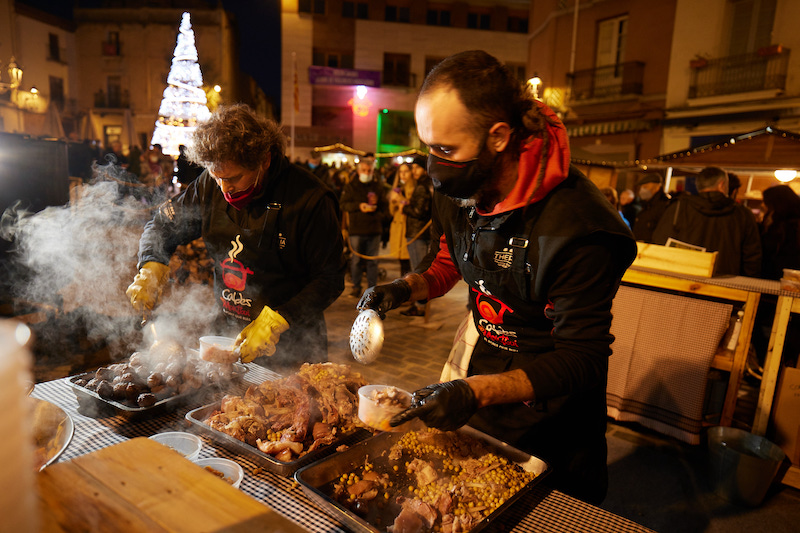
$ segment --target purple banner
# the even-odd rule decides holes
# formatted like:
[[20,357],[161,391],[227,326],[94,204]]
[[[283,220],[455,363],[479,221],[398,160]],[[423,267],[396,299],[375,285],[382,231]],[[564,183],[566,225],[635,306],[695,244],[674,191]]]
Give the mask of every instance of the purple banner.
[[309,66],[309,80],[311,84],[320,85],[363,85],[369,87],[380,87],[380,83],[381,71],[375,71],[346,69],[316,66]]

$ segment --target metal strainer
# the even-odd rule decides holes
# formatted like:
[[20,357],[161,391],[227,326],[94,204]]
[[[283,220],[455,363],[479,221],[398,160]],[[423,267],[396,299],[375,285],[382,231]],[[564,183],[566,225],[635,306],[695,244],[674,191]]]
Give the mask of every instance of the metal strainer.
[[383,323],[378,313],[371,309],[364,309],[358,315],[355,320],[350,333],[349,341],[352,354],[357,361],[363,364],[368,364],[374,361],[379,355],[383,345],[384,339],[384,330]]

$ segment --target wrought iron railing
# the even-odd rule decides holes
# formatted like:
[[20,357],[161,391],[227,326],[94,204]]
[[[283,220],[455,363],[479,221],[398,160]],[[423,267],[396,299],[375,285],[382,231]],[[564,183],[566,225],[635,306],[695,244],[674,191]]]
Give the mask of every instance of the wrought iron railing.
[[572,83],[571,97],[572,101],[582,101],[594,99],[610,99],[628,95],[642,95],[643,77],[645,64],[641,62],[627,62],[612,65],[577,71],[570,75]]
[[758,52],[712,59],[695,59],[690,64],[691,72],[688,98],[694,98],[723,95],[774,89],[785,89],[790,50],[780,46],[771,46],[760,49]]

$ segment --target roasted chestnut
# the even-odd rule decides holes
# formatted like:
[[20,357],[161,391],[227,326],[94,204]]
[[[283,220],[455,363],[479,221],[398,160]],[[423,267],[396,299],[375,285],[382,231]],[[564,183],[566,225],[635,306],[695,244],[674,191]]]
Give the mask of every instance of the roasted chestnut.
[[126,399],[126,391],[128,383],[121,381],[117,381],[113,386],[113,394],[114,398],[118,400],[122,400]]
[[101,380],[98,385],[96,392],[100,397],[108,400],[113,399],[114,391],[113,386],[109,382],[105,380]]
[[158,372],[152,372],[147,379],[147,385],[152,388],[163,384],[164,378],[162,374]]
[[155,395],[151,393],[143,393],[138,396],[137,400],[137,404],[141,407],[151,407],[156,403],[157,399]]
[[129,401],[133,402],[137,401],[138,396],[142,393],[142,388],[134,383],[128,383],[125,392],[126,397]]

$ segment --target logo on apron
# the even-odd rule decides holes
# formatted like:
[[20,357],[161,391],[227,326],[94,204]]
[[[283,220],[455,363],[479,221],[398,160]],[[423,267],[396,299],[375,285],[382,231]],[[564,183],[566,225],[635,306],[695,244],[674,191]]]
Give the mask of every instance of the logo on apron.
[[281,233],[279,231],[278,235],[278,239],[279,249],[284,249],[286,245],[286,240],[285,236]]
[[252,299],[246,298],[243,293],[247,284],[247,276],[253,274],[253,271],[246,267],[236,258],[243,249],[240,239],[240,235],[236,235],[235,241],[231,241],[232,248],[228,253],[228,258],[223,261],[221,265],[223,282],[226,287],[222,292],[223,312],[234,317],[247,320],[251,318]]
[[494,252],[494,261],[499,267],[504,268],[509,268],[512,263],[513,252],[509,248],[505,248],[501,250]]
[[477,321],[476,326],[479,332],[488,344],[509,351],[515,352],[519,350],[517,335],[515,331],[509,330],[503,327],[503,318],[506,313],[513,314],[514,310],[499,300],[487,294],[473,288],[471,289],[475,294],[475,307],[480,318]]

